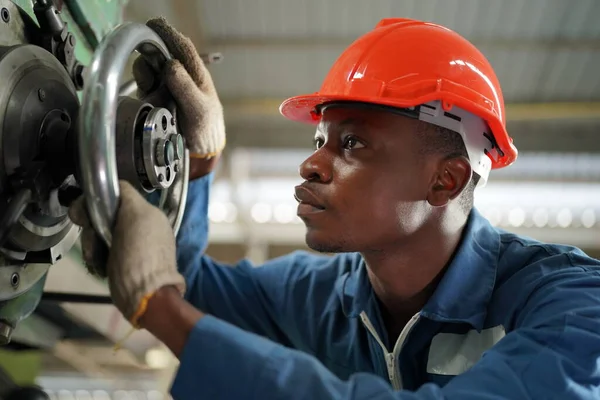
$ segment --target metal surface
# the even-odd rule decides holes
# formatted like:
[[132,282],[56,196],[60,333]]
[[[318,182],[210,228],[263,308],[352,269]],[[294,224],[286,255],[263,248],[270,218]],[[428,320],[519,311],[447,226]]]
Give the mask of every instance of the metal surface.
[[11,227],[7,237],[0,248],[0,344],[7,344],[19,329],[20,322],[29,317],[39,304],[49,267],[61,259],[77,240],[81,228],[72,224],[67,215],[67,209],[58,202],[58,193],[62,186],[74,183],[73,176],[75,165],[69,145],[71,122],[77,114],[79,107],[77,91],[66,69],[74,65],[73,51],[74,39],[60,18],[59,14],[45,12],[41,30],[33,19],[33,8],[30,1],[24,11],[11,2],[0,0],[0,74],[3,83],[0,87],[0,200],[3,206],[8,203],[18,205],[18,211],[0,207],[3,212],[9,211],[12,215],[5,216]]
[[13,263],[0,257],[0,301],[10,300],[26,292],[34,286],[48,271],[50,264],[23,264]]
[[168,110],[163,108],[154,108],[149,113],[145,120],[143,128],[142,147],[142,151],[145,170],[149,181],[153,188],[167,189],[172,183],[175,178],[176,173],[173,168],[180,163],[174,157],[173,143],[171,141],[171,136],[178,137],[174,118]]
[[13,332],[13,327],[6,322],[0,320],[0,345],[6,344],[9,343]]
[[35,37],[37,33],[37,28],[31,18],[14,3],[8,0],[0,0],[0,7],[8,17],[8,22],[4,21],[0,21],[0,46],[11,46],[31,42]]
[[[27,206],[11,231],[8,240],[11,249],[26,252],[42,252],[59,244],[71,230],[73,225],[67,216],[67,209],[58,203],[58,189],[62,183],[70,180],[67,174],[51,175],[58,170],[52,165],[45,166],[38,161],[47,156],[47,150],[53,149],[52,141],[60,143],[64,147],[66,133],[70,125],[65,123],[63,132],[55,137],[50,137],[60,130],[60,126],[49,122],[54,109],[59,111],[56,118],[60,121],[60,116],[68,120],[70,115],[76,115],[78,106],[76,91],[63,66],[49,52],[35,45],[23,45],[5,49],[0,60],[0,74],[4,83],[0,88],[0,135],[3,143],[0,159],[0,192],[6,193],[15,183],[29,185],[21,188],[31,191],[29,198],[36,206]],[[47,257],[46,262],[55,261]],[[9,185],[8,176],[13,180]]]
[[4,345],[11,341],[11,335],[20,322],[31,315],[39,303],[43,290],[47,275],[45,273],[41,278],[37,280],[31,288],[18,296],[6,301],[0,302],[0,323],[12,327],[11,331],[7,330],[4,335],[0,334],[0,345]]
[[56,7],[53,1],[41,0],[34,0],[33,10],[40,27],[39,43],[36,43],[54,55],[64,66],[76,87],[79,89],[83,86],[83,76],[82,78],[83,65],[76,59],[75,54],[76,39],[75,35],[68,30],[67,24],[63,21],[60,9]]
[[8,239],[13,228],[18,222],[30,201],[32,194],[30,190],[26,188],[23,188],[9,200],[7,207],[3,210],[3,214],[0,217],[0,249]]
[[119,90],[119,95],[122,96],[129,96],[134,95],[137,90],[137,83],[133,79],[126,82],[122,85],[121,86]]
[[33,313],[32,315],[20,322],[14,330],[12,334],[12,340],[16,342],[40,349],[50,350],[58,343],[65,333],[63,328],[49,322],[44,318]]
[[[73,17],[70,11],[67,7],[62,6],[62,1],[56,1],[55,3],[58,7],[61,13],[61,17],[68,27],[70,32],[74,35],[77,43],[74,50],[74,56],[83,64],[88,64],[91,58],[92,49],[87,41],[80,27]],[[33,0],[13,0],[14,3],[20,7],[24,18],[26,17],[31,20],[35,17],[33,9]],[[36,42],[28,39],[27,43],[36,43]],[[37,32],[37,23],[33,23]],[[8,1],[6,0],[0,0],[1,1]]]
[[141,143],[141,135],[144,133],[142,129],[143,124],[148,114],[152,109],[152,105],[130,97],[120,97],[117,109],[117,113],[118,117],[115,130],[115,136],[117,164],[119,179],[123,179],[133,184],[139,190],[144,190],[145,173],[143,162]]
[[72,14],[75,21],[81,28],[85,35],[87,41],[92,47],[96,47],[101,38],[111,30],[116,24],[121,22],[122,16],[122,10],[128,2],[128,0],[63,0],[66,6]]
[[[119,82],[130,55],[135,49],[158,70],[170,56],[166,47],[158,35],[145,25],[134,23],[125,23],[114,29],[99,45],[92,63],[87,72],[80,117],[79,140],[80,165],[83,189],[86,196],[87,206],[91,221],[95,229],[109,246],[113,237],[111,233],[118,207],[119,195],[115,130],[117,119],[117,108],[120,88]],[[179,197],[180,202],[185,202],[185,197]]]

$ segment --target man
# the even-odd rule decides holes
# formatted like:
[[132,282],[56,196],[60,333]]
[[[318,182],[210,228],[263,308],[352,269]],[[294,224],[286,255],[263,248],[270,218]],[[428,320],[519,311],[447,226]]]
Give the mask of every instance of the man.
[[[600,263],[573,247],[541,243],[493,228],[473,207],[474,189],[487,181],[490,170],[511,164],[518,155],[506,131],[502,93],[492,69],[480,52],[458,34],[437,25],[402,19],[385,20],[350,46],[334,64],[319,93],[288,99],[280,109],[291,120],[316,123],[315,151],[300,167],[302,182],[295,190],[299,215],[307,225],[306,242],[314,251],[340,253],[334,256],[298,252],[270,261],[257,269],[246,260],[233,267],[220,264],[203,254],[207,244],[207,208],[212,166],[205,155],[220,155],[225,137],[222,110],[211,79],[190,42],[160,19],[149,22],[177,58],[164,69],[165,83],[179,105],[181,126],[194,155],[195,177],[190,183],[188,205],[176,244],[165,215],[145,201],[128,183],[121,183],[121,202],[106,268],[113,302],[134,325],[147,329],[167,345],[182,362],[172,390],[175,399],[219,398],[300,399],[363,399],[598,398],[600,394]],[[94,237],[80,199],[70,212],[74,221],[85,227],[82,239],[86,259],[94,263]],[[141,97],[149,97],[155,79],[140,61],[135,68]]]

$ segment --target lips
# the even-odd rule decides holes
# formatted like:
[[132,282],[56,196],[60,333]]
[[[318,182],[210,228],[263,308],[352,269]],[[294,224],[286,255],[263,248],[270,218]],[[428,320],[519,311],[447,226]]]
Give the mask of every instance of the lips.
[[326,208],[323,202],[309,189],[303,186],[297,186],[295,189],[295,199],[299,202],[298,211],[299,216],[303,215],[312,214],[318,212],[324,211]]

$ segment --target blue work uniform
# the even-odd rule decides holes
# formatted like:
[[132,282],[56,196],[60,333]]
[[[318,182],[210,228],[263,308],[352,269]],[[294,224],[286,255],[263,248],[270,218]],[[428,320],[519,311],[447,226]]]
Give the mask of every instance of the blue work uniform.
[[208,239],[207,211],[212,174],[190,183],[187,208],[178,238],[178,264],[188,284],[186,300],[207,314],[197,322],[186,343],[172,390],[174,399],[463,399],[600,399],[600,262],[571,246],[546,244],[496,229],[474,209],[470,214],[461,244],[435,292],[420,312],[411,319],[394,344],[387,336],[377,300],[367,276],[364,262],[359,254],[319,255],[299,251],[270,261],[257,268],[245,259],[234,266],[224,265],[204,255]]

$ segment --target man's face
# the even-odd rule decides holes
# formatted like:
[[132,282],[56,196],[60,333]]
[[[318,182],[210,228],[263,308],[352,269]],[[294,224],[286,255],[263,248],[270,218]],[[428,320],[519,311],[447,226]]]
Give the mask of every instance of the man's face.
[[418,138],[415,132],[418,121],[384,111],[351,107],[336,106],[325,109],[315,136],[315,152],[300,165],[300,175],[306,181],[295,190],[299,201],[298,214],[307,226],[306,243],[314,250],[326,252],[353,252],[378,251],[395,245],[422,227],[429,216],[432,208],[428,203],[427,199],[436,167],[435,162],[430,162],[420,155]]

